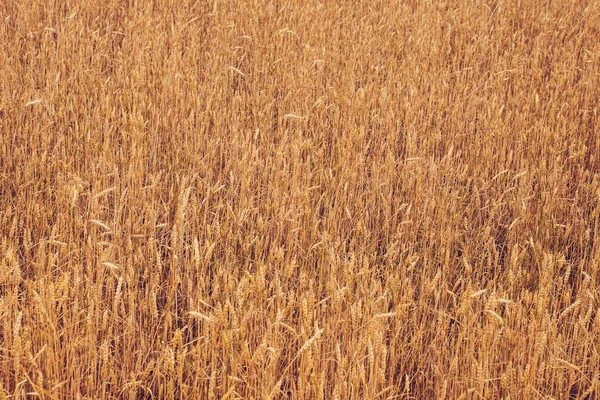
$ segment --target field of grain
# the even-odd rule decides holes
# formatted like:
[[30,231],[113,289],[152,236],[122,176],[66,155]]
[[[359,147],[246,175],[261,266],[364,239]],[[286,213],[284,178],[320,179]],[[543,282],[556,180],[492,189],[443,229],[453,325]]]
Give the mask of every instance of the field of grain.
[[600,388],[600,2],[590,0],[456,0],[450,1],[346,0],[152,1],[120,0],[7,0],[0,2],[0,400],[12,399],[598,399]]

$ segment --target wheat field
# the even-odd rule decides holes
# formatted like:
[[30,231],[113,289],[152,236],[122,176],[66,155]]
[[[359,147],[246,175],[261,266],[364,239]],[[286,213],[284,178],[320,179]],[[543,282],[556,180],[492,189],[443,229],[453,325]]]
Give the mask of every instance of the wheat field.
[[0,399],[598,399],[600,388],[600,2],[591,0],[454,0],[446,2],[423,0],[198,0],[7,0],[0,2]]

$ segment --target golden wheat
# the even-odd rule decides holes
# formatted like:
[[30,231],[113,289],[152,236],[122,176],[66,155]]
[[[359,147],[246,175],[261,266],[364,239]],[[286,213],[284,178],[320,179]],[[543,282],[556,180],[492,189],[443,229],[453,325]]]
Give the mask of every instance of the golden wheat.
[[597,399],[600,387],[600,2],[589,0],[324,1],[311,0],[175,1],[8,0],[0,2],[0,399],[426,399]]

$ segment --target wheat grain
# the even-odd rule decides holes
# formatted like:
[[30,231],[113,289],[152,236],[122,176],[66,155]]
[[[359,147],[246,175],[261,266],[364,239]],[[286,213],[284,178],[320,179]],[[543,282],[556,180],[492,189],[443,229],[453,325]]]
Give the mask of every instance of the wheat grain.
[[89,398],[307,398],[322,399],[405,398],[484,398],[594,397],[598,390],[596,347],[600,330],[598,303],[600,202],[599,112],[600,6],[594,2],[559,0],[540,5],[530,0],[484,4],[480,2],[355,1],[149,2],[51,2],[6,0],[0,3],[0,88],[0,397]]

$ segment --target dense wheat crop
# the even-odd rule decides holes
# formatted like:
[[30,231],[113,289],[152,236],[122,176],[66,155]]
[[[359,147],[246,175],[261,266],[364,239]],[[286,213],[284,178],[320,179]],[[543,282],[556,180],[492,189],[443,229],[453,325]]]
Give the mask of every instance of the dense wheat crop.
[[469,0],[448,1],[264,0],[235,1],[7,0],[0,2],[0,399],[454,399],[596,399],[600,393],[600,7],[599,1]]

